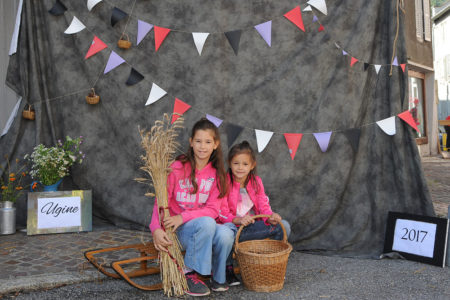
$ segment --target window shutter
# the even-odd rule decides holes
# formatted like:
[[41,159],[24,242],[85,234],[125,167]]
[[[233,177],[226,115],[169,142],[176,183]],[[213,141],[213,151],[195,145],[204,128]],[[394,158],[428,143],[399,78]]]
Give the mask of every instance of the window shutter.
[[422,0],[415,0],[415,10],[416,30],[416,36],[418,40],[419,41],[423,42],[423,34],[424,30],[423,25],[423,11]]
[[431,41],[431,28],[430,9],[430,1],[428,0],[423,0],[423,8],[424,32],[424,39],[427,41]]

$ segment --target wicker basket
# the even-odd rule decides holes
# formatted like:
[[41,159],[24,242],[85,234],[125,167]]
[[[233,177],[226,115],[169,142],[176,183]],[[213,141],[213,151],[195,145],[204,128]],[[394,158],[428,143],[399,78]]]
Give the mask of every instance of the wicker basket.
[[[283,288],[286,269],[289,255],[292,250],[292,246],[287,241],[286,231],[282,223],[280,223],[283,230],[284,236],[282,241],[266,239],[264,240],[252,240],[239,243],[239,239],[242,229],[246,226],[240,226],[235,239],[235,251],[240,268],[243,281],[247,289],[258,292],[272,292],[280,290]],[[268,215],[257,215],[252,218],[271,217]]]
[[28,110],[23,110],[22,115],[24,119],[33,120],[35,120],[35,111],[33,110],[31,110],[31,105],[28,105]]
[[92,90],[86,98],[86,102],[89,104],[93,105],[99,103],[100,99],[99,95],[96,95],[95,92],[94,88],[90,89]]
[[[117,43],[119,48],[125,49],[129,49],[131,47],[131,43],[127,34],[122,34],[122,35],[118,42]],[[126,39],[124,37],[125,35]]]

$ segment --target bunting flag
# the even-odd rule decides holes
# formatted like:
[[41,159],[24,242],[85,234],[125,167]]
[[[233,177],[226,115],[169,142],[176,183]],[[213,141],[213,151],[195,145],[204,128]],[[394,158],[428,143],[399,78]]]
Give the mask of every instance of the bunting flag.
[[346,136],[349,141],[352,148],[355,153],[358,152],[360,135],[361,130],[358,128],[352,128],[344,131],[344,135]]
[[332,132],[331,131],[329,132],[313,133],[314,136],[319,145],[320,148],[323,153],[327,151],[329,144]]
[[63,32],[66,34],[74,34],[79,32],[86,28],[84,24],[76,17],[74,16],[71,23],[68,28]]
[[396,134],[395,117],[396,116],[393,116],[376,122],[376,123],[386,134],[390,135],[394,135]]
[[64,14],[67,9],[65,5],[64,4],[59,1],[61,0],[56,0],[55,4],[53,6],[48,12],[53,15],[55,16],[59,16]]
[[350,66],[352,67],[355,63],[359,62],[357,61],[359,60],[353,57],[351,57],[351,61]]
[[398,60],[396,55],[392,63],[393,66],[398,66]]
[[414,119],[409,110],[407,110],[397,115],[399,117],[404,121],[410,125],[412,127],[418,132],[420,133],[420,132]]
[[257,139],[258,152],[261,153],[265,148],[270,141],[273,135],[273,132],[255,129],[256,141]]
[[104,75],[121,64],[125,62],[125,60],[116,53],[117,52],[111,51],[111,53],[104,71]]
[[128,16],[128,14],[120,9],[116,7],[114,7],[112,11],[111,18],[111,26],[113,26],[118,22]]
[[318,30],[318,32],[320,32],[324,30],[324,28],[322,24],[321,23]]
[[370,65],[368,63],[364,62],[364,71],[368,71],[366,70],[368,69]]
[[238,54],[240,38],[241,36],[241,30],[237,30],[233,31],[225,32],[225,36],[226,36],[230,44],[234,51],[235,55],[237,55]]
[[327,15],[327,8],[325,0],[311,0],[306,3],[312,6],[318,10],[322,13],[326,15]]
[[101,51],[106,48],[107,48],[107,45],[101,40],[96,36],[94,36],[93,40],[89,49],[85,57],[85,59],[86,59]]
[[172,119],[171,123],[175,122],[178,118],[186,112],[191,106],[189,105],[177,98],[175,98],[174,108],[173,112]]
[[103,0],[88,0],[87,3],[87,7],[90,12],[98,3],[102,1]]
[[405,72],[405,70],[406,64],[400,64],[402,71]]
[[344,50],[342,50],[342,52],[343,56],[347,56],[349,54]]
[[157,26],[154,26],[155,42],[155,52],[158,51],[159,48],[164,40],[167,36],[171,30],[170,29]]
[[153,25],[143,21],[139,20],[138,19],[138,23],[137,42],[137,46],[141,42],[148,33],[149,32],[150,32],[153,27]]
[[214,116],[207,114],[206,113],[206,118],[213,123],[214,123],[214,125],[218,128],[222,123],[224,121]]
[[311,6],[307,5],[309,6],[307,6],[302,10],[305,12],[311,12],[312,10]]
[[[318,21],[318,19],[316,15],[314,15],[313,18],[312,22],[314,23]],[[339,47],[338,47],[337,43],[336,46],[337,44],[337,48],[341,48]]]
[[254,27],[270,47],[271,47],[271,33],[272,21],[268,21],[255,26]]
[[146,103],[145,106],[149,105],[157,101],[167,94],[167,92],[154,83],[152,83],[152,87],[148,98]]
[[381,65],[374,65],[377,75],[378,74],[381,68]]
[[301,12],[299,5],[293,9],[285,14],[284,15],[287,19],[293,23],[299,28],[303,31],[305,32],[304,24],[303,24]]
[[202,50],[204,46],[206,40],[209,35],[209,33],[196,32],[192,33],[192,34],[196,48],[200,56],[201,56]]
[[131,68],[131,71],[129,76],[126,82],[126,85],[131,86],[136,84],[144,79],[144,76],[137,71],[133,68]]
[[228,123],[226,127],[227,136],[228,148],[231,148],[234,142],[243,130],[244,128],[238,125]]
[[303,134],[299,133],[300,134],[294,133],[284,133],[284,136],[286,140],[289,150],[290,156],[293,161],[296,154],[298,148]]

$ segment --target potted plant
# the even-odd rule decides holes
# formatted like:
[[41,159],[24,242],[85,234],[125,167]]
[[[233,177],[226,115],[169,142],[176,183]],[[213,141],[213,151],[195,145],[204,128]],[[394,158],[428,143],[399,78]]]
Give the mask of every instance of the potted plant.
[[[47,147],[41,144],[35,147],[31,155],[26,154],[25,158],[31,162],[31,169],[30,174],[33,179],[41,183],[44,187],[44,191],[56,191],[63,178],[64,177],[70,174],[70,167],[76,163],[80,163],[81,164],[86,155],[79,149],[83,140],[83,136],[73,139],[67,136],[64,142],[59,139],[56,147]],[[34,188],[37,184],[33,184]]]
[[1,193],[0,204],[0,234],[14,234],[16,230],[15,224],[16,218],[16,209],[14,205],[23,192],[24,188],[23,183],[23,179],[28,175],[23,171],[25,166],[23,165],[19,166],[20,160],[16,159],[15,163],[15,168],[12,167],[7,156],[6,158],[7,168],[3,169],[1,166],[3,173],[0,179]]

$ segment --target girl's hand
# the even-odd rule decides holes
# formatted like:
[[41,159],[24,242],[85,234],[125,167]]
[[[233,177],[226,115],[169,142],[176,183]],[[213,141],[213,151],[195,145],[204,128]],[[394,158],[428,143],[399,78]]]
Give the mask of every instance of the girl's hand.
[[153,233],[153,242],[156,250],[161,251],[168,252],[168,251],[167,247],[171,245],[172,245],[172,241],[170,240],[168,236],[164,230],[157,228]]
[[165,228],[172,228],[174,232],[179,226],[183,224],[183,220],[181,215],[177,215],[173,216],[170,216],[165,218],[164,220],[164,224]]
[[237,225],[243,225],[245,226],[255,222],[255,221],[251,216],[247,215],[243,217],[236,217],[233,219],[233,223]]
[[281,222],[282,219],[280,215],[276,213],[273,213],[269,219],[268,220],[269,223],[273,225],[275,225]]

